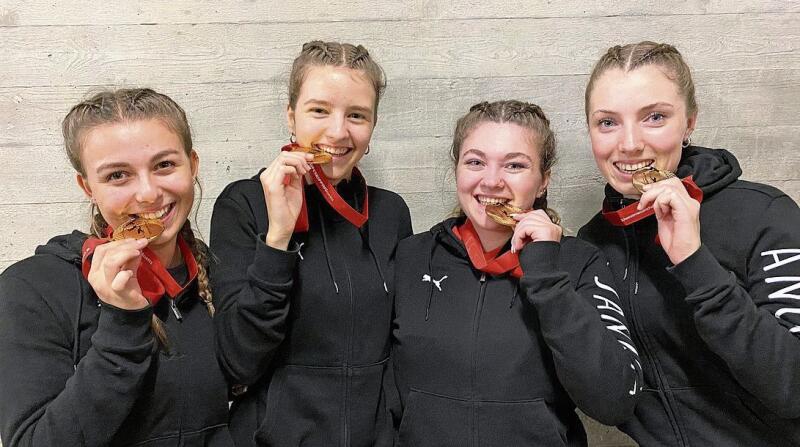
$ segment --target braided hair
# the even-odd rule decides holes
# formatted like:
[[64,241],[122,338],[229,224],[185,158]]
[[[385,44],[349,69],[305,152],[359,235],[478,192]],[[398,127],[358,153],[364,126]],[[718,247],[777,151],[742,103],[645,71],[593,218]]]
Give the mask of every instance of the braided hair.
[[315,41],[304,43],[300,53],[294,60],[289,78],[289,106],[295,110],[302,85],[310,69],[314,67],[326,66],[347,68],[362,71],[373,87],[375,94],[374,123],[377,121],[377,112],[380,98],[386,86],[386,79],[384,71],[380,66],[370,55],[366,48],[361,45],[354,45],[347,43]]
[[698,109],[695,94],[695,88],[689,67],[678,50],[670,44],[647,41],[622,46],[618,45],[610,47],[595,65],[589,79],[585,92],[585,112],[588,122],[590,97],[596,82],[606,71],[613,69],[619,69],[625,72],[629,72],[645,65],[655,65],[665,70],[665,75],[677,85],[679,92],[686,102],[687,116],[695,115]]
[[[531,131],[534,136],[534,143],[537,147],[540,158],[540,171],[543,175],[549,172],[557,161],[555,135],[550,126],[550,122],[540,107],[536,104],[515,100],[504,100],[489,103],[485,101],[471,106],[468,113],[457,120],[451,147],[451,157],[454,161],[454,166],[458,166],[460,151],[464,141],[477,125],[484,122],[505,123],[513,123]],[[545,210],[553,223],[560,224],[560,217],[556,211],[548,207],[546,189],[541,196],[535,199],[532,208]],[[455,214],[462,215],[463,211],[457,208]]]

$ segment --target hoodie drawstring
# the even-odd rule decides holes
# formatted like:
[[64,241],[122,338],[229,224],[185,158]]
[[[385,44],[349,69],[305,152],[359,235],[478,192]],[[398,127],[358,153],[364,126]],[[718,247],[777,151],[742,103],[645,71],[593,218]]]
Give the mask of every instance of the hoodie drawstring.
[[519,286],[519,281],[518,279],[515,283],[514,290],[513,292],[511,301],[509,305],[509,308],[512,308],[516,298],[518,296]]
[[73,328],[73,340],[72,357],[74,370],[76,370],[79,362],[80,350],[80,324],[82,313],[84,294],[84,289],[82,285],[83,278],[80,270],[76,270],[76,273],[80,292],[76,312],[76,317]]
[[425,321],[428,321],[430,309],[432,302],[434,284],[433,282],[432,259],[435,250],[438,243],[435,239],[434,235],[434,242],[431,246],[428,258],[428,271],[431,278],[429,288],[429,294],[427,302],[426,310],[425,315]]
[[332,264],[329,252],[326,233],[322,207],[317,206],[318,213],[320,221],[320,225],[322,238],[323,248],[330,277],[334,285],[336,294],[339,294],[339,289],[332,266]]
[[368,222],[358,229],[363,241],[372,258],[378,273],[383,285],[384,290],[387,295],[389,294],[388,287],[386,282],[385,277],[377,257],[374,251],[371,246],[369,236]]

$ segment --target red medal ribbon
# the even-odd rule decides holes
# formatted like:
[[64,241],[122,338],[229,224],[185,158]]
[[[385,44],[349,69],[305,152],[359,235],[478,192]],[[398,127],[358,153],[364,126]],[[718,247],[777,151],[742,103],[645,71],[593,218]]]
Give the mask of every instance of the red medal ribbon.
[[[339,214],[359,229],[368,221],[368,194],[365,181],[363,181],[363,176],[355,166],[353,169],[353,174],[357,179],[361,179],[365,185],[364,192],[364,198],[362,208],[364,213],[360,213],[350,206],[338,193],[324,173],[319,165],[312,165],[311,170],[309,173],[315,185],[329,205]],[[307,232],[309,228],[309,221],[305,194],[303,191],[303,201],[300,213],[297,219],[294,232]],[[291,151],[300,145],[294,143],[282,146],[281,151]]]
[[512,276],[519,279],[523,274],[517,253],[512,253],[510,250],[498,257],[501,247],[491,251],[485,252],[475,229],[471,221],[468,219],[461,226],[452,228],[455,236],[464,244],[473,267],[482,272],[487,273],[493,276],[499,276],[508,273]]
[[[641,210],[637,209],[639,201],[614,211],[606,198],[603,203],[602,216],[610,223],[615,226],[629,226],[654,214],[655,212],[652,206],[646,208]],[[692,175],[680,180],[690,196],[699,202],[703,201],[703,192],[692,179]]]
[[[188,244],[179,234],[177,242],[188,271],[188,279],[184,285],[179,285],[163,265],[153,251],[146,247],[142,250],[142,259],[137,270],[136,277],[144,297],[149,301],[152,306],[156,305],[163,296],[173,299],[180,295],[196,278],[198,271],[198,267],[194,256]],[[98,246],[110,242],[110,240],[93,237],[88,237],[84,243],[82,249],[82,268],[83,276],[87,279],[91,266],[93,253]],[[109,234],[113,230],[109,227],[105,232]]]

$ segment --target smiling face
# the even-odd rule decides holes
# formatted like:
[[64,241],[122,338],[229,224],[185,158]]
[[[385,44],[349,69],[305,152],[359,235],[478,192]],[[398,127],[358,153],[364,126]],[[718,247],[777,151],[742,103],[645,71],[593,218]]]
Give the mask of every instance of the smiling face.
[[158,119],[146,120],[121,122],[96,126],[86,132],[81,149],[81,160],[85,176],[78,174],[78,182],[88,197],[94,200],[102,216],[109,225],[116,227],[134,217],[159,218],[165,226],[165,231],[148,245],[157,253],[165,250],[169,253],[174,251],[178,235],[191,210],[194,198],[194,180],[198,167],[198,157],[194,151],[187,155],[180,138]]
[[323,171],[333,184],[350,177],[353,169],[367,150],[375,124],[376,93],[372,84],[362,71],[343,67],[325,66],[317,66],[309,69],[300,90],[296,106],[287,108],[287,119],[289,128],[295,135],[299,144],[305,146],[315,145],[333,156],[332,162],[322,165]]
[[456,168],[456,178],[457,194],[461,209],[479,232],[512,233],[512,229],[497,223],[486,214],[485,206],[490,204],[507,203],[526,210],[530,209],[537,196],[541,195],[546,188],[549,181],[549,173],[542,173],[537,145],[531,131],[517,124],[485,121],[476,125],[468,134],[462,143]]
[[593,154],[599,169],[610,185],[624,196],[637,197],[641,195],[631,184],[633,171],[646,166],[652,166],[662,170],[675,171],[681,158],[682,143],[693,131],[697,114],[688,116],[685,98],[680,93],[677,85],[656,65],[650,64],[626,72],[620,69],[611,69],[602,74],[597,80],[590,95],[588,111],[588,122]]

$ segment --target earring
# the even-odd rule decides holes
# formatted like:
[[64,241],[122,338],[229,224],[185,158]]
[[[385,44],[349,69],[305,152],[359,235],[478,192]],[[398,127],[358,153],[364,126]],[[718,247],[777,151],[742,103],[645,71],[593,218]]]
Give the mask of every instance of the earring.
[[691,135],[689,135],[683,140],[681,145],[684,149],[690,146],[691,144]]
[[294,133],[291,133],[290,136],[289,140],[292,144],[296,143],[296,137]]
[[364,155],[369,154],[370,150],[370,145],[368,145],[367,149],[364,154]]

